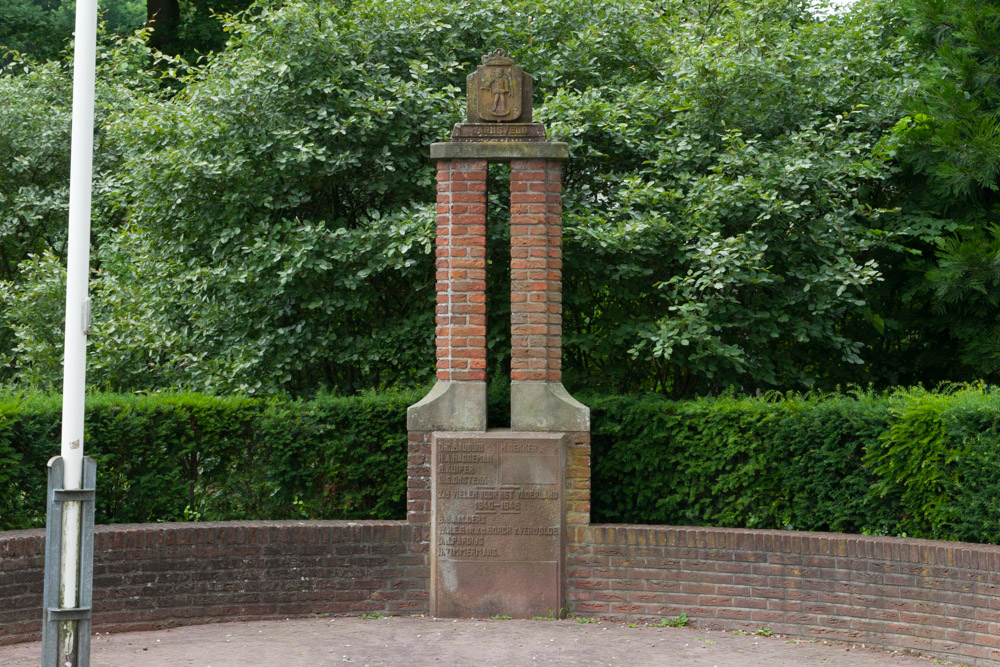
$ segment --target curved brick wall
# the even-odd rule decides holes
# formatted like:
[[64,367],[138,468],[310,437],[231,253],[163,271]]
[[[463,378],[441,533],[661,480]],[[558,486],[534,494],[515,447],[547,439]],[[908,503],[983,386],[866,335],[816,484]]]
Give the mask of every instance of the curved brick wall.
[[[970,665],[1000,665],[1000,546],[850,535],[657,526],[579,525],[570,528],[567,562],[569,608],[573,615],[645,621],[687,614],[696,626],[753,629],[768,625],[774,632],[916,650]],[[320,613],[427,613],[427,543],[419,540],[420,527],[400,522],[232,522],[98,526],[95,538],[95,630],[127,631],[211,622],[299,616]],[[0,533],[0,645],[39,638],[44,532],[36,530]]]
[[[412,547],[411,528],[404,522],[315,522],[257,522],[189,523],[98,526],[95,530],[94,595],[94,630],[131,631],[230,620],[252,620],[324,613],[425,613],[427,609],[427,548]],[[44,556],[44,530],[0,532],[0,645],[40,639]]]
[[688,528],[649,526],[597,525],[574,529],[567,562],[569,602],[571,613],[639,621],[687,614],[696,625],[732,629],[769,627],[776,633],[856,642],[896,649],[912,649],[972,665],[1000,665],[1000,546],[851,535],[714,528]]

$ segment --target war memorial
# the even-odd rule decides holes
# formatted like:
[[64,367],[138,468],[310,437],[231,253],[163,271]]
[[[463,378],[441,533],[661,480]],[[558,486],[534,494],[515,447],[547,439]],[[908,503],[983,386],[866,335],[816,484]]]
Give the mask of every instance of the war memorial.
[[[452,141],[431,145],[431,156],[437,165],[437,302],[436,319],[437,383],[425,399],[408,410],[411,450],[427,467],[410,474],[410,517],[429,517],[431,613],[436,616],[543,616],[563,607],[564,549],[566,526],[583,523],[589,497],[585,473],[590,413],[561,386],[561,287],[562,253],[561,168],[569,153],[566,144],[546,141],[544,125],[532,122],[531,78],[501,49],[482,58],[482,64],[468,78],[467,121],[454,127]],[[487,430],[486,379],[486,188],[489,163],[510,162],[511,296],[511,430]]]

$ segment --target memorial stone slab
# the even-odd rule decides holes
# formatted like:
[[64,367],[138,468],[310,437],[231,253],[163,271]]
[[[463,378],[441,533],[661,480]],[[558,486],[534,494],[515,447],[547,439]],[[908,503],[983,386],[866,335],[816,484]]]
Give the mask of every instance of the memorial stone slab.
[[563,477],[566,440],[565,434],[492,431],[483,433],[437,432],[432,440],[432,535],[436,536],[431,548],[431,614],[438,617],[487,617],[500,614],[523,618],[556,614],[562,605],[562,561],[564,526]]

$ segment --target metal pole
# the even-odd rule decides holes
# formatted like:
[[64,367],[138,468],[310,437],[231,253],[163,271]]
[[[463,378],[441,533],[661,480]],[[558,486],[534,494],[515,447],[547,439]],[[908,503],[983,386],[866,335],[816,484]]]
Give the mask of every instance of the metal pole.
[[[73,98],[67,275],[61,456],[65,465],[63,487],[67,490],[81,489],[84,447],[83,433],[86,372],[86,345],[90,314],[88,290],[92,181],[97,11],[97,0],[77,0],[73,76]],[[81,533],[81,502],[66,502],[63,514],[63,538],[61,550],[60,608],[73,609],[78,604]],[[62,621],[59,625],[59,667],[75,667],[79,660],[78,652],[77,621]]]

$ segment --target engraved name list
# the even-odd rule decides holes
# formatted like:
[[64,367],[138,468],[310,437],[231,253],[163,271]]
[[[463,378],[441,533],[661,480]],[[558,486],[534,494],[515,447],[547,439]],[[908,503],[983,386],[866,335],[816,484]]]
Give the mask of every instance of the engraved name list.
[[536,560],[556,560],[559,556],[561,504],[559,484],[562,451],[558,443],[467,438],[455,441],[443,438],[436,442],[434,462],[436,543],[437,557],[465,560],[487,559],[509,561]]

